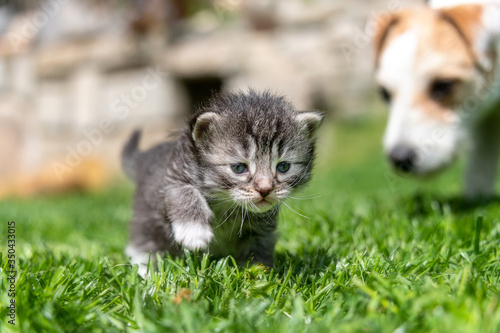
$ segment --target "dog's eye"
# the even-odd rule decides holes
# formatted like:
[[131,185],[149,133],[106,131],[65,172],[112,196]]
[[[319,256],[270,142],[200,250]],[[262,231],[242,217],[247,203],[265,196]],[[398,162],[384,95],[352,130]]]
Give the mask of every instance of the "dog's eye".
[[458,82],[457,80],[449,79],[441,79],[433,82],[430,89],[430,97],[436,101],[441,101],[447,97],[450,96],[454,89],[454,88]]
[[392,97],[390,92],[384,87],[380,86],[382,87],[379,87],[378,91],[381,97],[385,103],[390,103]]

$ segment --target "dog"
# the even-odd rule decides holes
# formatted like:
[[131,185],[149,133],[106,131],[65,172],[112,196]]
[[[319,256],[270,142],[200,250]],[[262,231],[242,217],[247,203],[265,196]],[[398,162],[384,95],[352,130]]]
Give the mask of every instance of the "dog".
[[376,79],[380,94],[389,107],[389,117],[383,140],[384,151],[394,168],[402,172],[417,176],[428,176],[443,170],[453,162],[464,148],[468,148],[464,195],[469,199],[489,198],[494,195],[494,187],[500,151],[500,1],[485,3],[466,3],[462,0],[434,0],[426,6],[400,10],[377,18],[374,38]]

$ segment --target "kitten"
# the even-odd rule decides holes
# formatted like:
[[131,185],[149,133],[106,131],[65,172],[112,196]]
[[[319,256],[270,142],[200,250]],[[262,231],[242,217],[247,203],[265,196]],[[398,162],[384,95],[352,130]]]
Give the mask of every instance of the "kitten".
[[133,264],[139,264],[139,271],[142,276],[146,275],[148,257],[155,258],[156,253],[182,254],[184,248],[191,250],[207,250],[216,257],[231,255],[240,263],[245,263],[248,259],[269,266],[273,266],[273,256],[276,239],[277,216],[280,203],[288,197],[292,191],[304,185],[310,180],[314,157],[316,132],[322,121],[323,114],[313,111],[297,111],[283,97],[267,92],[259,93],[251,90],[247,93],[225,93],[213,98],[189,121],[189,128],[176,141],[163,143],[145,152],[137,151],[140,134],[137,130],[123,149],[122,162],[125,173],[137,183],[133,207],[134,213],[131,223],[130,243],[126,250]]

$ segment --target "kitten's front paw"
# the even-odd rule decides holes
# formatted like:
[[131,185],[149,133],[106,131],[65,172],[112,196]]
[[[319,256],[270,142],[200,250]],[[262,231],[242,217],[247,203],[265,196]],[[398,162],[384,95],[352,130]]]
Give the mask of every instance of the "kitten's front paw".
[[173,227],[174,238],[176,242],[180,244],[184,247],[190,250],[206,249],[210,243],[214,236],[212,228],[209,224],[195,223],[175,223],[171,226]]

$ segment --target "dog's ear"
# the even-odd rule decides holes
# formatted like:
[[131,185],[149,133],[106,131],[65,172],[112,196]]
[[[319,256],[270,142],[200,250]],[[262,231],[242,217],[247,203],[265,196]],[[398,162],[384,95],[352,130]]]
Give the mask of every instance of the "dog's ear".
[[388,36],[392,28],[399,22],[400,18],[400,13],[386,13],[378,16],[371,22],[369,24],[376,27],[373,42],[375,54],[375,67],[378,67],[381,54]]
[[455,28],[468,47],[478,66],[483,70],[489,72],[493,69],[498,43],[500,36],[500,6],[496,4],[467,4],[441,9],[439,11],[440,17],[455,27]]

